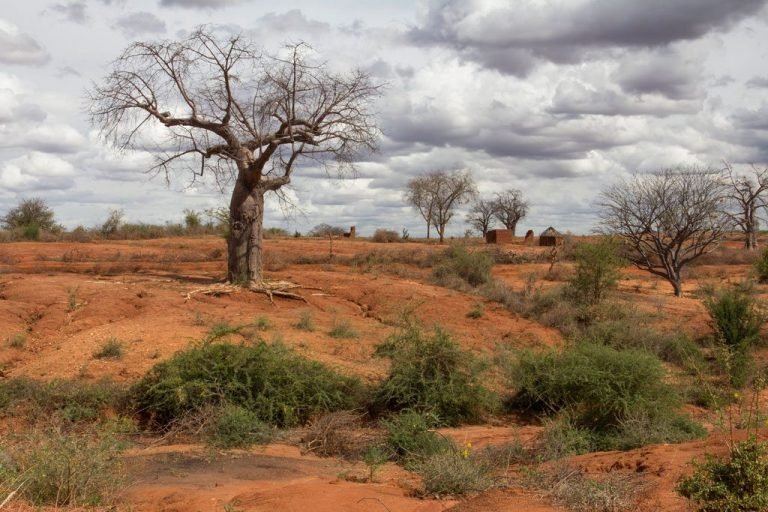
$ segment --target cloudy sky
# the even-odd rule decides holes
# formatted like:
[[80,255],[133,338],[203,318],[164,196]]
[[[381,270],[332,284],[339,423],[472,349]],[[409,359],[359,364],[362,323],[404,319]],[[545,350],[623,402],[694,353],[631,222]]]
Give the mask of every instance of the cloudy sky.
[[[356,224],[364,235],[381,226],[424,236],[423,222],[401,201],[407,179],[435,169],[470,169],[483,197],[510,188],[521,189],[532,207],[519,228],[539,231],[550,225],[579,233],[589,232],[594,223],[594,201],[601,188],[625,175],[680,164],[718,165],[727,160],[741,170],[751,163],[768,165],[768,0],[328,0],[42,0],[7,1],[0,13],[0,214],[21,198],[42,197],[52,206],[66,227],[100,225],[110,209],[123,208],[129,221],[180,221],[185,208],[200,210],[228,204],[228,196],[179,172],[170,183],[147,176],[148,154],[116,152],[103,143],[86,116],[86,90],[105,76],[110,62],[133,40],[179,39],[201,24],[211,24],[221,31],[245,33],[270,52],[289,42],[305,41],[336,69],[362,68],[387,87],[376,108],[383,135],[379,152],[360,162],[357,180],[325,179],[317,173],[296,174],[289,195],[298,207],[284,214],[275,200],[269,203],[266,224],[304,231],[321,222],[344,226]],[[462,214],[448,230],[461,236],[467,227]]]

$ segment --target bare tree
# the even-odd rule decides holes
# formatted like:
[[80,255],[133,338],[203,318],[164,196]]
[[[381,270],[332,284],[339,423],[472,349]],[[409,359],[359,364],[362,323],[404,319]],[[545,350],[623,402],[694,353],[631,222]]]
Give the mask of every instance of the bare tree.
[[628,249],[627,258],[637,267],[664,278],[673,286],[675,296],[682,296],[682,270],[685,265],[716,248],[730,225],[727,215],[723,212],[724,184],[718,171],[689,167],[663,170],[657,173],[638,175],[609,187],[602,192],[600,202],[600,232],[621,236]]
[[487,200],[479,199],[472,206],[467,216],[467,222],[475,229],[481,232],[483,237],[485,237],[492,224],[495,212],[495,202]]
[[511,230],[514,237],[517,224],[520,219],[524,218],[530,205],[523,199],[521,190],[511,189],[496,195],[494,202],[495,209],[494,213],[496,217],[507,229]]
[[751,175],[735,175],[731,164],[726,164],[725,171],[727,190],[726,194],[728,199],[727,212],[733,223],[737,227],[745,234],[744,247],[752,251],[758,247],[757,237],[759,229],[758,211],[767,207],[765,195],[768,190],[768,167],[761,169],[753,165]]
[[[262,274],[262,234],[265,193],[278,191],[290,183],[295,170],[303,166],[318,165],[341,173],[354,171],[353,163],[360,150],[373,150],[378,133],[369,108],[379,89],[366,74],[358,71],[347,75],[332,74],[325,65],[310,62],[310,48],[302,43],[289,47],[278,56],[264,55],[242,36],[219,37],[203,26],[182,41],[137,42],[130,45],[114,62],[112,71],[90,91],[90,110],[93,122],[105,137],[121,148],[150,149],[158,158],[152,170],[169,178],[173,170],[186,169],[198,177],[209,171],[220,185],[235,181],[230,203],[228,247],[228,280],[249,285],[257,289],[264,284]],[[154,141],[145,137],[160,127],[166,140]]]
[[455,214],[455,208],[470,201],[478,194],[472,177],[468,172],[459,170],[451,171],[439,170],[412,179],[408,183],[405,198],[406,202],[420,212],[427,222],[429,239],[429,225],[434,226],[438,233],[440,243],[444,242],[445,228]]
[[406,190],[404,194],[404,199],[406,203],[414,208],[420,214],[427,224],[427,239],[429,239],[431,234],[431,228],[436,199],[434,194],[430,192],[433,188],[433,179],[432,174],[425,175],[416,177],[408,181]]

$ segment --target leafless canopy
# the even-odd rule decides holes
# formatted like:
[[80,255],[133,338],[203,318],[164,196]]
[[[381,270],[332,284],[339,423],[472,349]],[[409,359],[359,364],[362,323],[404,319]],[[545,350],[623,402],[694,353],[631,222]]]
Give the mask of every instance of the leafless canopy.
[[103,135],[118,147],[151,151],[158,158],[152,170],[168,177],[179,168],[191,169],[198,176],[210,170],[221,185],[235,181],[230,210],[229,279],[259,280],[261,271],[261,235],[264,193],[277,190],[290,182],[295,169],[301,165],[323,166],[326,170],[342,172],[354,170],[353,163],[360,151],[373,150],[378,133],[371,112],[371,103],[380,90],[363,71],[341,75],[330,72],[325,64],[311,62],[311,48],[302,43],[288,47],[277,55],[265,55],[241,35],[220,37],[204,26],[182,41],[137,42],[130,45],[113,63],[112,71],[90,91],[90,111],[93,123],[100,128]]
[[467,222],[475,229],[481,232],[483,237],[485,237],[492,224],[495,212],[495,202],[491,200],[478,199],[472,206],[467,216]]
[[656,173],[638,175],[609,187],[602,192],[600,203],[601,232],[608,234],[615,234],[623,239],[629,250],[628,259],[638,267],[668,280],[673,287],[675,295],[682,296],[682,279],[681,272],[684,266],[700,256],[715,249],[730,226],[727,216],[723,211],[724,195],[724,183],[717,171],[692,167],[669,169]]
[[494,202],[495,209],[494,213],[496,217],[507,229],[511,230],[513,236],[514,236],[517,224],[527,213],[529,206],[528,202],[523,199],[522,192],[516,189],[511,189],[496,195]]
[[428,234],[430,225],[435,227],[439,235],[440,243],[443,243],[446,227],[455,214],[455,208],[472,200],[477,194],[477,189],[469,172],[460,170],[449,171],[439,170],[411,179],[408,183],[405,195],[405,201],[416,209],[427,222]]
[[728,201],[726,212],[735,226],[745,234],[744,247],[751,250],[758,248],[757,237],[759,229],[759,217],[758,212],[767,206],[765,195],[768,190],[768,167],[761,169],[753,165],[750,175],[737,175],[730,164],[726,164],[724,171],[726,182],[726,193]]
[[[334,164],[341,170],[348,169],[361,147],[373,149],[377,131],[370,118],[369,103],[377,89],[363,72],[357,72],[350,76],[334,76],[322,66],[308,63],[309,48],[304,42],[290,47],[280,56],[266,56],[240,35],[221,40],[205,28],[199,28],[184,41],[138,42],[131,44],[114,63],[112,72],[90,91],[92,121],[120,148],[145,149],[159,152],[155,170],[169,173],[177,161],[196,162],[193,168],[200,174],[209,169],[221,178],[231,177],[234,170],[245,169],[253,172],[253,179],[264,181],[263,187],[274,190],[287,183],[298,157],[304,156]],[[155,144],[159,126],[166,127],[161,144]]]

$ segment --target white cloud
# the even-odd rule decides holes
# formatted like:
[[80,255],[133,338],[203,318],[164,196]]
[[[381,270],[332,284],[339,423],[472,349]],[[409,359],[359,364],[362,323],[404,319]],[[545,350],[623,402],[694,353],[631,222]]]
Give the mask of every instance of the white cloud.
[[37,66],[45,64],[51,59],[47,52],[37,41],[27,34],[23,33],[14,25],[0,18],[0,62],[7,64],[30,65]]
[[55,189],[59,190],[71,188],[74,184],[72,177],[75,173],[74,168],[70,163],[56,156],[38,152],[32,152],[15,159],[5,162],[0,168],[0,185],[11,190],[20,191],[45,190]]

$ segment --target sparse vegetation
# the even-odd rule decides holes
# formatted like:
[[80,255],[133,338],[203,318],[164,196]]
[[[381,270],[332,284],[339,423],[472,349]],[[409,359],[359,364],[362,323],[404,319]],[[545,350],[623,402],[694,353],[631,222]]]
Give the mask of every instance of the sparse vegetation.
[[433,278],[440,285],[451,287],[457,287],[457,282],[466,286],[477,287],[488,283],[491,279],[491,270],[494,263],[492,257],[486,253],[478,250],[472,251],[460,246],[453,246],[446,250],[443,260],[433,268]]
[[303,310],[300,314],[298,322],[294,325],[297,329],[308,332],[314,332],[315,328],[314,322],[312,318],[312,312],[309,310]]
[[358,333],[347,319],[342,319],[334,318],[330,331],[328,333],[329,336],[336,339],[352,339],[358,337]]
[[374,233],[372,240],[373,242],[382,243],[400,242],[401,236],[397,231],[385,229],[377,229]]
[[24,378],[13,378],[0,383],[0,409],[26,416],[33,422],[39,419],[56,419],[68,422],[88,422],[103,418],[107,410],[121,410],[126,393],[124,388],[108,380],[101,380],[93,383],[74,380],[61,380],[41,381]]
[[444,451],[434,454],[415,464],[414,470],[422,476],[424,488],[424,494],[432,496],[452,496],[456,497],[475,492],[485,491],[493,485],[494,481],[490,474],[491,468],[482,460],[478,460],[470,455],[466,456],[456,449]]
[[535,470],[527,472],[526,479],[527,485],[541,490],[555,503],[575,512],[621,512],[638,510],[638,504],[647,489],[647,485],[643,484],[638,477],[612,473],[607,474],[598,480],[587,477],[580,469],[565,465],[555,470],[545,471]]
[[123,481],[122,463],[118,455],[123,446],[111,432],[93,430],[81,433],[65,432],[55,428],[35,429],[3,441],[3,455],[5,460],[0,465],[0,481],[18,485],[23,482],[19,488],[21,495],[35,505],[83,507],[101,506],[110,504]]
[[478,319],[482,317],[484,313],[484,308],[482,303],[477,303],[467,312],[466,317],[474,319]]
[[98,350],[92,356],[97,359],[118,359],[122,357],[124,353],[123,344],[115,338],[110,338],[104,342]]
[[14,334],[7,339],[7,343],[9,347],[19,349],[24,348],[27,338],[25,333],[20,332],[15,334]]

